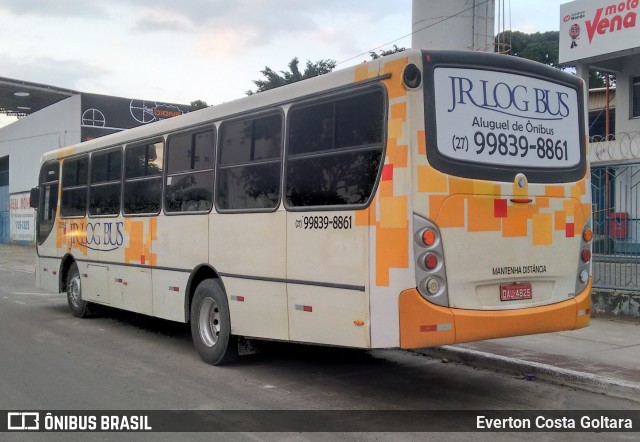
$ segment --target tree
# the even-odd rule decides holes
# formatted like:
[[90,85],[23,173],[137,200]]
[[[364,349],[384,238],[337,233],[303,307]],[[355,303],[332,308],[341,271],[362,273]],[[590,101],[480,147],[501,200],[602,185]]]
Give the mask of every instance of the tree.
[[265,79],[261,80],[254,80],[253,82],[258,88],[254,91],[247,91],[247,95],[250,95],[272,89],[302,80],[324,74],[330,72],[336,67],[336,60],[327,59],[319,60],[315,62],[307,61],[305,71],[300,73],[298,57],[294,57],[288,64],[289,70],[277,72],[267,66],[261,72]]
[[[246,91],[247,95],[265,91],[330,72],[337,66],[337,61],[330,59],[323,59],[315,62],[307,61],[304,72],[300,72],[299,65],[299,61],[296,56],[288,64],[289,70],[277,72],[268,67],[260,71],[265,79],[252,81],[258,88],[254,91]],[[374,51],[369,52],[371,59],[375,59],[406,50],[406,48],[394,45],[392,49],[388,50],[381,50],[379,53]]]
[[[505,53],[508,55],[517,56],[549,65],[555,67],[560,68],[559,61],[559,31],[540,32],[529,34],[518,31],[506,31],[497,35],[495,39],[495,48],[496,52]],[[605,86],[605,74],[598,71],[590,71],[589,78],[589,88],[599,88]],[[615,85],[615,76],[609,75],[611,85]]]
[[531,34],[524,33],[519,31],[506,31],[497,35],[495,39],[495,48],[496,52],[503,53],[535,61],[556,67],[559,67],[558,57],[559,49],[559,31],[550,31],[542,33],[538,32]]
[[194,111],[208,107],[207,103],[205,101],[201,100],[195,100],[190,103],[191,106]]
[[369,54],[372,59],[377,59],[381,57],[389,55],[407,50],[407,48],[401,47],[397,47],[399,46],[395,45],[394,44],[393,49],[387,50],[380,50],[380,54],[374,51],[370,51]]

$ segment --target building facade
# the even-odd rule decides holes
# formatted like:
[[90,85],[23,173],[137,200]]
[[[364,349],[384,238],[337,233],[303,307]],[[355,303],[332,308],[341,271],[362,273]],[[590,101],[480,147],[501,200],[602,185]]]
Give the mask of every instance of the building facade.
[[[43,91],[44,86],[2,78],[0,92],[0,110],[4,113],[22,116],[18,120],[0,129],[0,243],[33,244],[35,237],[35,214],[29,203],[30,189],[37,185],[41,154],[45,152],[185,113],[191,110],[190,106],[67,91],[51,104],[40,93],[49,95],[54,88]],[[16,105],[16,97],[31,98],[44,107],[34,112],[30,112],[35,104]]]

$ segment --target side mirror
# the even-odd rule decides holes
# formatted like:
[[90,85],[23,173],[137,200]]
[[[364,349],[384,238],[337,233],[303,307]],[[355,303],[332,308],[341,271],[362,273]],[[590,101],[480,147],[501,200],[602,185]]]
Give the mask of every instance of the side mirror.
[[39,197],[40,193],[39,191],[39,187],[36,187],[31,189],[30,194],[30,207],[33,208],[37,210],[37,209],[39,202]]

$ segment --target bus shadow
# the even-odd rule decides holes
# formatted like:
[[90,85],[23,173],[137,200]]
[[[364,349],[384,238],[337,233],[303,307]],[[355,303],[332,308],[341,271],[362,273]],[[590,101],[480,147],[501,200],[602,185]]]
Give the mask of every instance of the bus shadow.
[[128,327],[132,327],[150,333],[168,337],[176,338],[181,340],[190,341],[191,339],[189,324],[182,323],[171,321],[111,307],[94,305],[91,312],[90,318],[108,320],[115,322]]

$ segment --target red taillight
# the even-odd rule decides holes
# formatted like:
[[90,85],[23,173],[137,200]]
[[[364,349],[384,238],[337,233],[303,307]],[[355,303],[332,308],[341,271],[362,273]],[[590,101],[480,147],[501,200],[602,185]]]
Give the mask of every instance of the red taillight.
[[590,261],[591,259],[591,253],[589,249],[583,249],[581,253],[581,257],[582,261],[586,263]]
[[428,254],[425,256],[424,263],[425,267],[429,270],[432,270],[436,268],[438,264],[438,260],[436,255],[432,254]]
[[436,239],[436,235],[434,231],[430,229],[427,229],[423,231],[422,236],[422,240],[424,244],[424,245],[428,247],[433,245],[435,243]]

